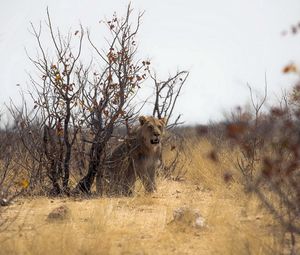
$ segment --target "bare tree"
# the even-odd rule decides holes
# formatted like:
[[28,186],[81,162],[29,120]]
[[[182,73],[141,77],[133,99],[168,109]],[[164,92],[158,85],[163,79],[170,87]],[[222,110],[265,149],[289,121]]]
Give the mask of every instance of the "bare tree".
[[[262,111],[267,98],[267,82],[265,76],[265,87],[264,94],[261,99],[254,100],[254,94],[252,89],[250,85],[248,84],[250,95],[251,100],[252,112],[241,114],[239,116],[235,123],[228,126],[228,130],[234,131],[234,127],[239,128],[243,133],[243,129],[245,132],[242,137],[243,141],[240,141],[243,146],[241,148],[241,156],[237,158],[237,166],[242,173],[249,181],[253,180],[255,169],[260,161],[262,155],[261,151],[263,148],[264,138],[260,130],[264,128],[261,126],[266,124],[263,119],[263,115]],[[232,132],[233,136],[239,132]],[[247,130],[242,127],[247,127]]]
[[[175,127],[183,123],[180,121],[181,115],[175,116],[175,119],[170,123],[173,118],[174,110],[178,99],[182,91],[182,89],[189,75],[189,71],[179,71],[174,75],[170,76],[167,80],[160,80],[155,72],[151,73],[150,71],[150,77],[154,85],[154,99],[152,116],[159,118],[166,118],[168,124],[167,127],[168,131],[165,135],[163,143],[164,143],[163,149],[161,155],[161,166],[163,177],[170,178],[173,173],[177,170],[176,176],[173,178],[177,180],[181,179],[185,172],[179,164],[179,160],[187,159],[184,149],[183,142],[184,144],[183,137],[177,133],[172,131]],[[163,159],[163,154],[167,152],[169,156],[169,160],[167,161]],[[182,157],[178,157],[180,153]]]
[[[38,79],[30,75],[30,79],[33,89],[29,93],[34,103],[34,109],[28,113],[27,106],[21,110],[12,104],[11,111],[14,117],[22,118],[17,120],[21,124],[20,133],[23,138],[24,146],[34,154],[33,150],[43,151],[43,156],[35,157],[36,161],[41,163],[47,170],[48,175],[52,183],[51,194],[57,195],[63,192],[69,194],[70,163],[72,148],[74,144],[79,127],[83,124],[79,115],[78,106],[79,96],[82,90],[81,85],[77,79],[78,75],[85,71],[79,59],[81,54],[84,33],[82,28],[74,33],[78,38],[77,49],[74,50],[74,44],[72,44],[72,34],[70,33],[66,36],[62,36],[59,30],[55,33],[51,21],[49,12],[47,8],[47,19],[46,24],[50,38],[54,51],[53,55],[48,55],[42,39],[42,24],[37,29],[31,23],[32,33],[36,40],[38,47],[38,55],[35,57],[28,56],[38,72]],[[35,146],[28,146],[33,141],[24,137],[30,133],[33,139],[32,135],[37,133]],[[59,184],[61,177],[62,187]]]
[[[179,71],[174,75],[169,77],[166,81],[162,81],[158,80],[156,73],[152,74],[150,73],[151,78],[154,83],[155,93],[155,100],[153,110],[153,116],[158,118],[162,118],[167,117],[167,123],[171,119],[173,115],[174,109],[183,86],[188,78],[189,72],[187,71]],[[177,115],[173,123],[169,124],[168,129],[180,124],[180,119],[181,115]]]
[[[132,10],[129,4],[125,17],[120,19],[115,13],[112,18],[104,22],[110,34],[110,38],[106,40],[108,45],[103,49],[99,48],[92,38],[89,31],[87,31],[87,41],[95,53],[95,57],[87,65],[82,62],[82,50],[84,39],[84,31],[82,27],[73,34],[69,32],[67,36],[63,36],[58,28],[54,30],[48,9],[47,11],[46,32],[50,39],[51,49],[46,48],[44,44],[44,31],[41,24],[37,27],[31,25],[33,35],[37,43],[38,54],[34,57],[28,55],[38,74],[37,76],[29,75],[32,88],[29,94],[34,103],[33,109],[29,109],[25,101],[21,108],[11,103],[10,110],[17,124],[17,130],[22,142],[23,146],[32,159],[30,163],[35,168],[32,173],[35,178],[47,176],[49,180],[39,179],[46,187],[50,186],[50,195],[70,194],[70,176],[77,174],[74,160],[80,160],[80,179],[74,191],[90,194],[95,177],[105,159],[111,145],[117,141],[114,137],[117,130],[126,128],[128,134],[139,113],[146,102],[137,108],[137,96],[150,72],[150,61],[146,59],[138,59],[137,54],[137,37],[143,12],[138,14],[135,25],[132,24]],[[155,105],[154,116],[171,118],[176,103],[182,88],[188,76],[188,72],[182,71],[165,81],[160,81],[152,76],[155,86]],[[179,116],[170,127],[179,124]],[[31,168],[27,164],[24,168]]]
[[140,23],[143,13],[140,13],[137,18],[137,22],[136,26],[132,26],[130,21],[132,10],[129,5],[124,19],[118,18],[115,14],[111,20],[105,21],[111,33],[111,39],[109,42],[108,50],[99,50],[97,46],[93,43],[89,34],[88,37],[90,43],[104,64],[101,72],[94,72],[91,81],[86,77],[80,81],[83,83],[88,83],[89,87],[82,92],[82,100],[85,110],[85,119],[91,129],[92,136],[91,147],[89,154],[89,160],[88,173],[80,181],[77,186],[77,189],[85,193],[89,193],[100,165],[104,150],[113,133],[115,127],[119,125],[123,122],[123,124],[136,114],[130,105],[142,83],[146,78],[146,74],[149,69],[150,62],[146,60],[142,62],[136,59],[137,45],[135,39],[139,29]]

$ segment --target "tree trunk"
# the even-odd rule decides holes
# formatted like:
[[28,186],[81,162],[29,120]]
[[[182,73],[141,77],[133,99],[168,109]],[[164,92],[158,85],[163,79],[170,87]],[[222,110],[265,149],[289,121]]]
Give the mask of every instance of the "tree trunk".
[[69,140],[69,124],[71,113],[70,104],[70,100],[67,100],[66,105],[66,117],[64,123],[64,141],[66,148],[66,150],[64,162],[64,167],[63,184],[63,188],[64,190],[68,195],[69,191],[68,187],[69,177],[69,170],[70,166],[71,152],[72,146]]
[[95,136],[90,152],[90,159],[88,171],[87,175],[82,178],[77,185],[75,189],[77,191],[88,194],[91,192],[91,188],[96,176],[97,172],[99,168],[101,157],[104,149],[113,132],[113,127],[116,117],[114,116],[104,132],[98,131]]
[[84,193],[90,193],[92,184],[93,184],[95,178],[100,164],[100,161],[103,149],[103,145],[99,143],[93,143],[90,153],[90,159],[88,171],[87,175],[82,178],[79,182],[76,187],[76,190],[80,191]]

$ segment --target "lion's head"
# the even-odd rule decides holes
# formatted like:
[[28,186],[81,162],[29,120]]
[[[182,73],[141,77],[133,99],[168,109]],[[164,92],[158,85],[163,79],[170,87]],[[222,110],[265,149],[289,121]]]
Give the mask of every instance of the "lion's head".
[[149,148],[159,145],[161,142],[162,135],[163,135],[166,123],[166,118],[159,119],[151,116],[141,116],[139,117],[140,127],[140,135],[142,136],[144,144]]

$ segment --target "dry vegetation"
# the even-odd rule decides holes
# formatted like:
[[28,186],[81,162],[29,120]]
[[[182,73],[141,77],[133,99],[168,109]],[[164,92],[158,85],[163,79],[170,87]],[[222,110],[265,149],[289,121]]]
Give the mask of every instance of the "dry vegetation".
[[[52,50],[45,49],[42,25],[36,27],[32,24],[32,32],[37,42],[38,56],[30,58],[38,74],[30,77],[32,89],[29,93],[33,102],[32,108],[25,99],[21,108],[12,103],[8,109],[15,122],[0,129],[0,254],[256,254],[299,254],[300,228],[300,128],[300,84],[296,85],[290,93],[284,95],[278,106],[262,111],[267,97],[267,85],[263,97],[256,99],[250,86],[251,110],[238,108],[226,122],[192,128],[179,126],[181,119],[173,114],[180,92],[189,75],[188,71],[179,71],[165,80],[159,79],[148,58],[138,58],[136,38],[143,13],[138,15],[134,26],[132,20],[132,10],[129,4],[125,17],[120,19],[115,13],[111,19],[103,21],[111,37],[106,41],[108,45],[101,49],[94,43],[89,32],[82,28],[65,36],[53,26],[47,9],[46,32],[52,45]],[[163,139],[158,138],[164,128],[147,125],[148,143],[156,147],[161,143],[163,148],[160,154],[160,147],[152,166],[152,174],[157,170],[157,192],[151,193],[155,187],[155,174],[151,175],[150,181],[153,188],[147,193],[138,179],[132,197],[130,192],[114,197],[95,192],[94,181],[96,177],[112,186],[116,184],[112,179],[107,179],[100,169],[107,164],[113,164],[110,155],[121,141],[128,150],[128,140],[136,128],[132,127],[147,104],[152,106],[152,116],[165,121],[167,132]],[[128,189],[134,188],[131,184],[126,186],[127,172],[135,179],[137,171],[121,167],[113,172]],[[97,57],[86,66],[81,56],[86,42],[95,51]],[[138,102],[139,96],[146,82],[151,84],[153,92],[146,101]],[[134,166],[133,151],[146,143],[141,142],[121,156]],[[300,74],[296,66],[290,65],[282,71]],[[150,162],[153,158],[138,154],[140,162]]]
[[[131,198],[101,198],[83,199],[59,198],[53,199],[41,197],[20,198],[4,213],[12,222],[5,231],[0,234],[1,254],[151,254],[278,254],[282,252],[283,234],[269,213],[261,207],[256,197],[244,193],[243,187],[237,179],[226,182],[223,177],[232,166],[233,152],[227,149],[219,153],[219,163],[213,162],[208,156],[213,146],[205,139],[198,140],[194,138],[185,145],[189,151],[190,163],[185,163],[186,174],[184,180],[177,181],[160,178],[158,184],[158,192],[152,195],[145,195],[140,185],[137,186],[137,194]],[[186,222],[172,222],[174,209],[184,206],[198,210],[206,221],[206,226],[202,228],[193,228]],[[55,208],[64,204],[70,209],[69,216],[63,220],[51,221],[47,219],[49,213]],[[233,172],[237,178],[239,172]]]

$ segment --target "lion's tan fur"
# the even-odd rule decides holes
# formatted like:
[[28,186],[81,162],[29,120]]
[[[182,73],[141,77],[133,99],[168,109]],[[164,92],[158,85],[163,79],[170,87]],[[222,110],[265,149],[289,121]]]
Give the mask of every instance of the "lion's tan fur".
[[147,192],[153,192],[156,188],[155,180],[156,170],[161,161],[161,152],[162,148],[161,141],[164,131],[165,123],[165,119],[158,119],[153,117],[141,116],[139,119],[140,125],[132,129],[125,141],[116,148],[109,157],[104,167],[99,172],[96,180],[98,192],[107,194],[108,195],[132,195],[134,185],[136,178],[140,178]]

